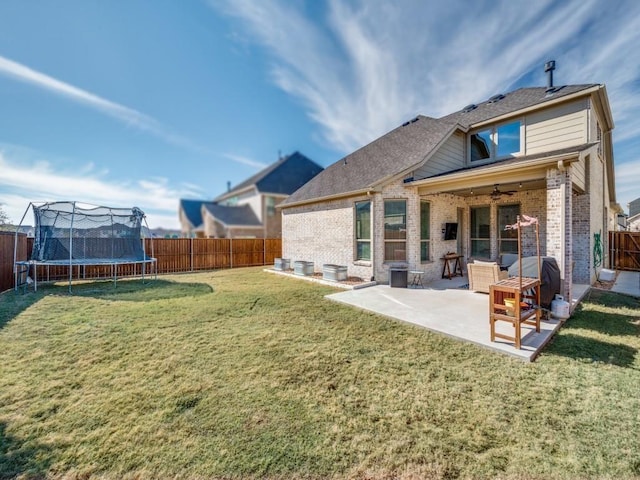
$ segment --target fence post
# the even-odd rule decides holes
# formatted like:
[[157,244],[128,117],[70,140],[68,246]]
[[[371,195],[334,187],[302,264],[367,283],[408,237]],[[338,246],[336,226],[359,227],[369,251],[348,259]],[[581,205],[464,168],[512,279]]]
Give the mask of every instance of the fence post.
[[190,240],[190,271],[193,272],[194,270],[194,260],[193,241],[193,237],[191,237]]
[[232,247],[233,240],[231,237],[229,240],[230,262],[230,267],[232,270],[233,266],[233,245]]

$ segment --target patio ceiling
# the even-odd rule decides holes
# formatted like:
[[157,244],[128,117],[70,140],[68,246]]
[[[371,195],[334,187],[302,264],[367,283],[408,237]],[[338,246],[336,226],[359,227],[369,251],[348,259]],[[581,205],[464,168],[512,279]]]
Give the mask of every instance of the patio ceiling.
[[469,187],[462,188],[458,188],[451,190],[443,190],[444,193],[448,193],[464,197],[468,197],[485,195],[489,195],[497,189],[505,198],[513,194],[529,190],[546,189],[546,181],[544,178],[531,180],[504,182],[501,178],[496,178],[496,182],[491,184],[479,182]]

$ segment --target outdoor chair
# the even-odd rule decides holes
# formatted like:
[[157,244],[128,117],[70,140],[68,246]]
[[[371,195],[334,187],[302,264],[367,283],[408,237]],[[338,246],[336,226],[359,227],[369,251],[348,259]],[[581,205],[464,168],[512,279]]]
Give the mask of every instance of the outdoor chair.
[[501,271],[497,263],[493,262],[482,262],[476,261],[467,265],[469,282],[469,290],[478,292],[489,293],[490,289],[490,285],[496,283],[501,280],[508,278],[508,271]]

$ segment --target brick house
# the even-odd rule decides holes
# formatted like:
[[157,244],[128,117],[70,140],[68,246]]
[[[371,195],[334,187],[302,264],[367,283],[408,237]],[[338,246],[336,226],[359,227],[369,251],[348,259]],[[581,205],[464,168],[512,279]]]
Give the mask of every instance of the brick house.
[[324,169],[300,153],[296,152],[281,159],[211,201],[180,199],[179,213],[182,235],[189,237],[214,238],[281,238],[281,217],[274,208],[301,186]]
[[[502,254],[517,252],[517,238],[503,226],[515,222],[516,215],[525,214],[539,218],[541,251],[543,255],[555,257],[560,268],[564,294],[570,299],[572,283],[591,284],[596,278],[593,248],[599,234],[606,254],[607,231],[614,226],[616,214],[621,210],[615,199],[612,140],[613,122],[605,86],[596,84],[553,87],[551,79],[546,87],[524,88],[499,95],[441,118],[416,117],[333,164],[293,194],[282,205],[283,257],[314,262],[317,271],[326,263],[347,265],[349,275],[384,283],[389,281],[389,266],[399,262],[423,271],[427,281],[440,278],[445,253],[455,252],[463,256],[465,262],[476,259],[499,260]],[[523,229],[522,255],[536,255],[535,229]],[[457,230],[457,234],[445,236],[447,230]]]

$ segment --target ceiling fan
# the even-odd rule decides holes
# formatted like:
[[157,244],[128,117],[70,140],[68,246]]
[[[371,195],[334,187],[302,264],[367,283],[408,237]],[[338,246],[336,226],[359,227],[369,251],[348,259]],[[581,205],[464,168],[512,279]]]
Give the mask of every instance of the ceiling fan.
[[500,199],[502,195],[506,195],[510,196],[517,192],[515,190],[509,191],[501,191],[499,188],[499,184],[494,184],[494,186],[493,190],[490,195],[493,200],[498,200]]

